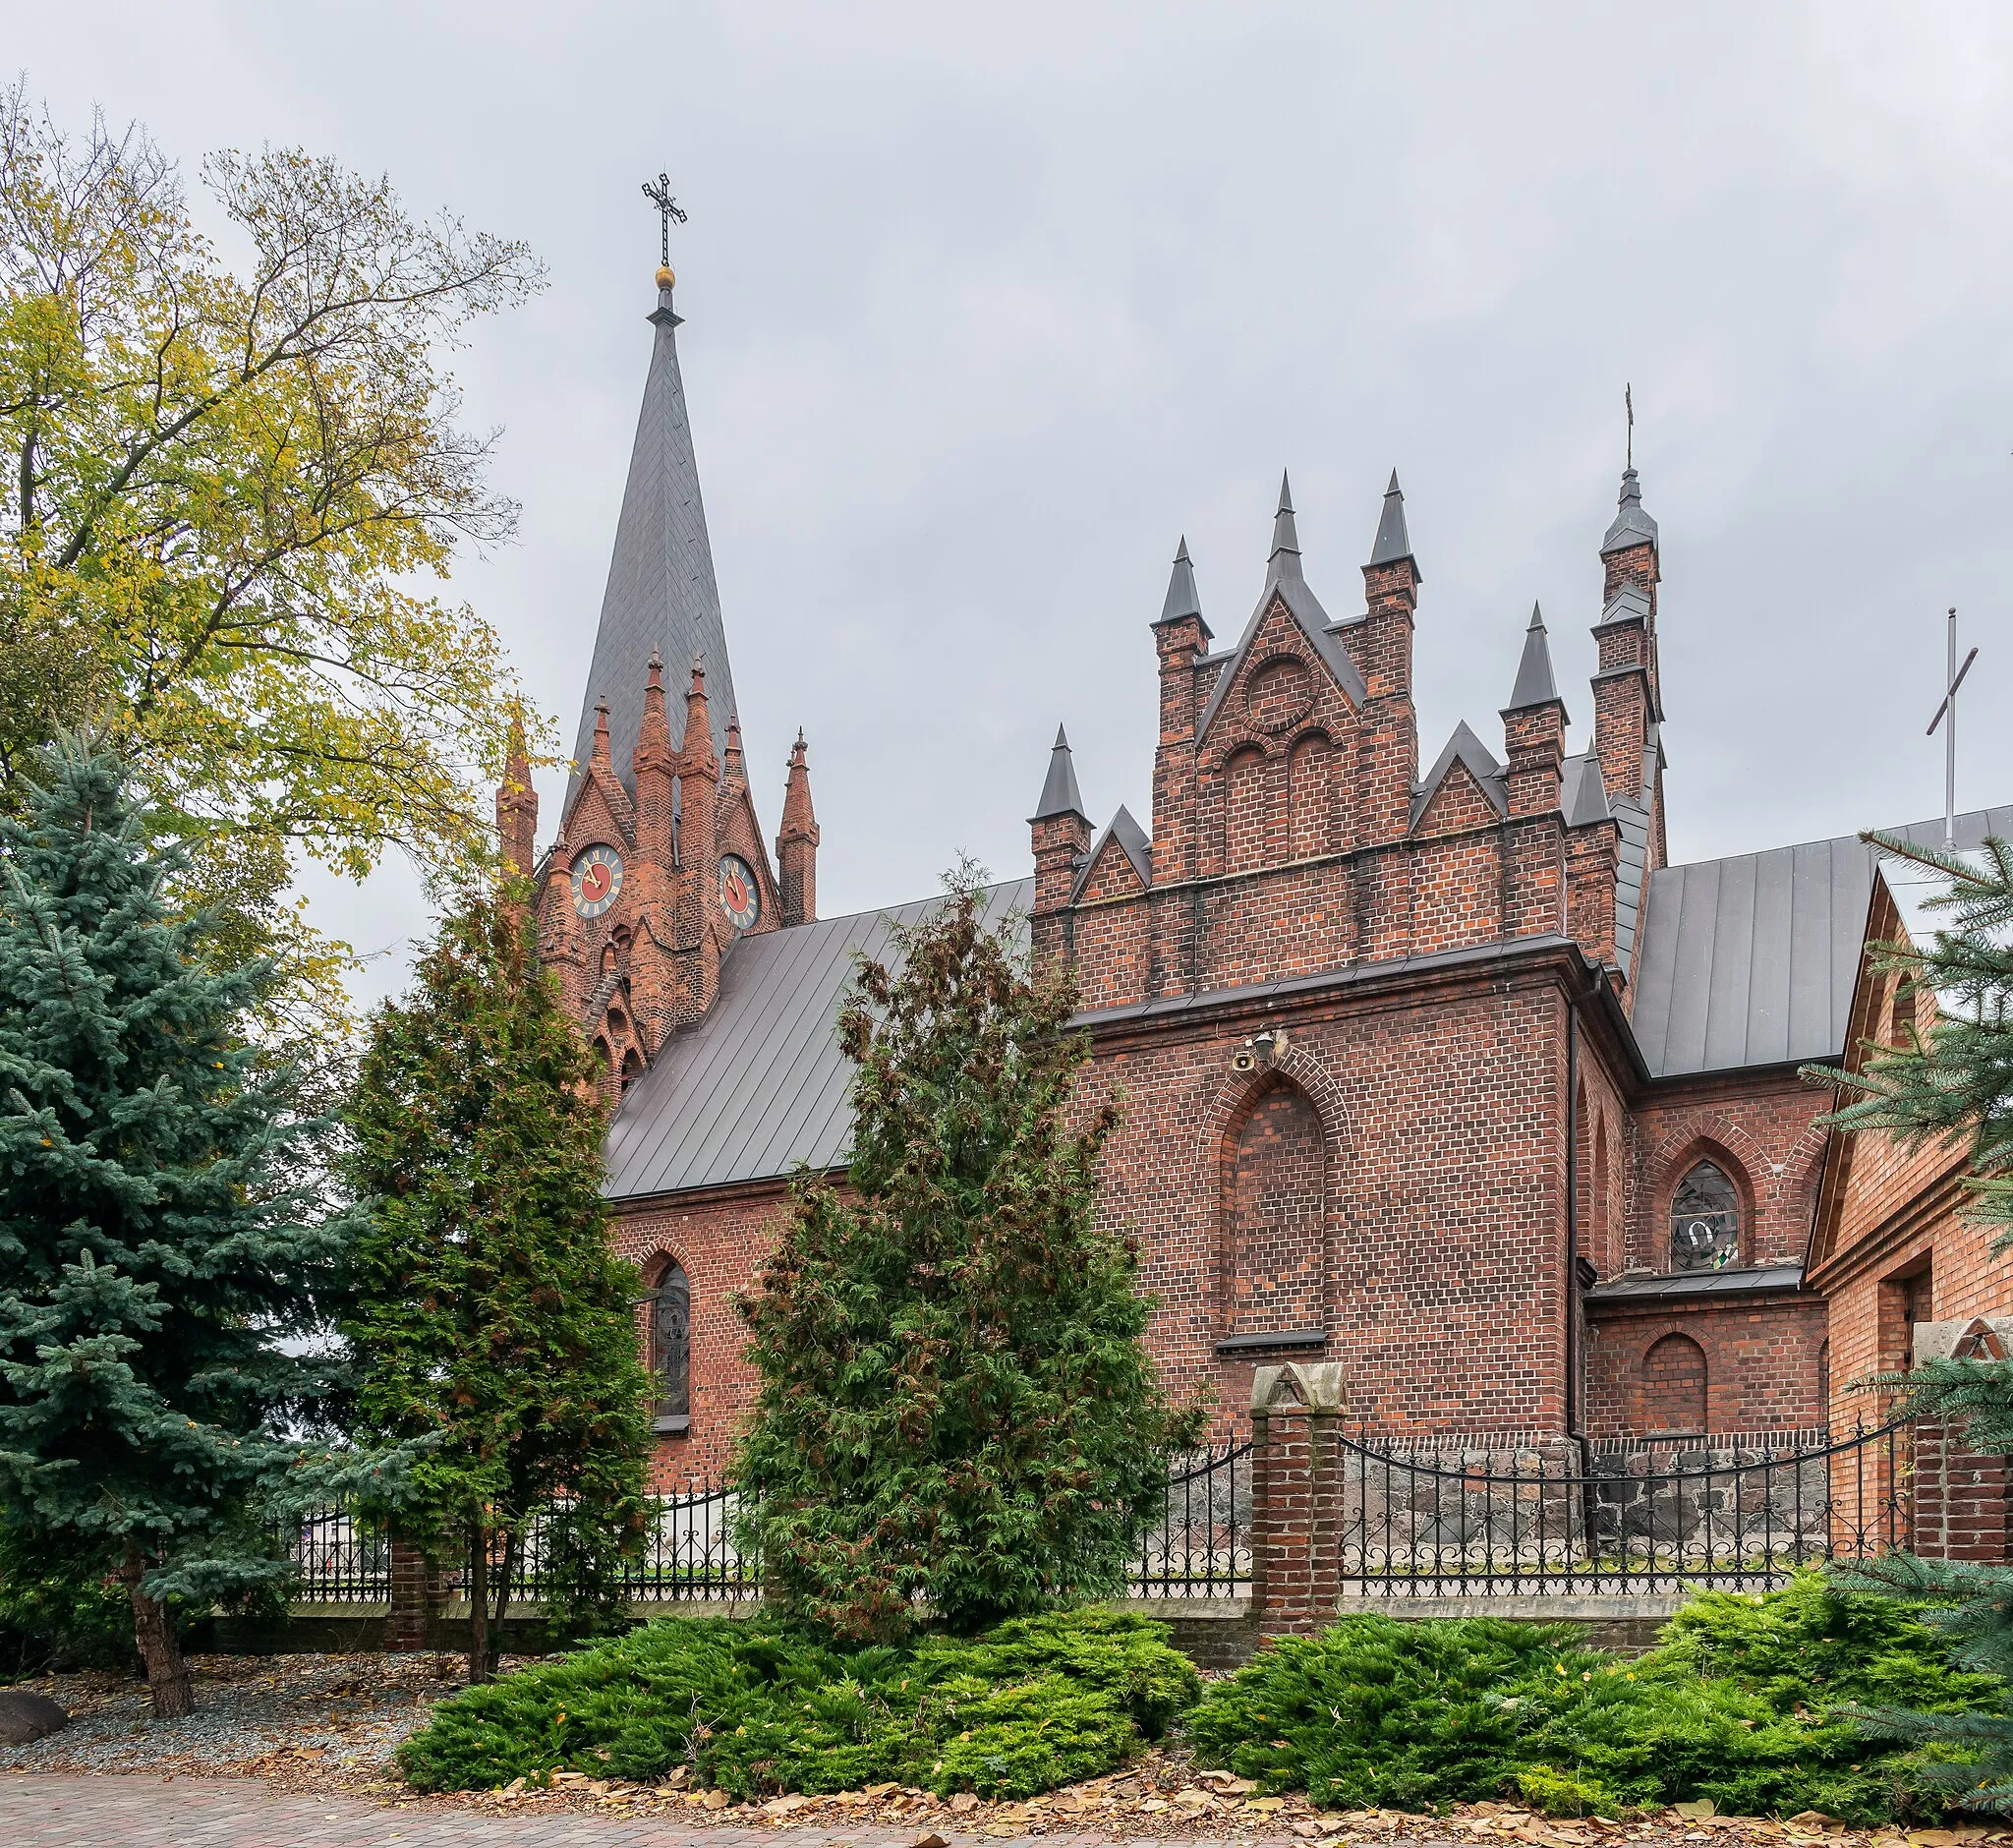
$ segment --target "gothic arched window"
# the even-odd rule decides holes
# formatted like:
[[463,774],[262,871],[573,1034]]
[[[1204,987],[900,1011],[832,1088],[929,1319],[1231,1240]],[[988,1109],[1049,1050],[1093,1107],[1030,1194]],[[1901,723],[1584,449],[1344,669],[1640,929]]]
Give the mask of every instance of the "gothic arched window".
[[681,1430],[690,1414],[689,1370],[690,1364],[690,1287],[685,1271],[674,1261],[666,1265],[654,1293],[651,1314],[651,1361],[656,1387],[658,1420],[677,1419]]
[[1734,1184],[1720,1168],[1710,1161],[1700,1161],[1683,1178],[1673,1198],[1670,1215],[1672,1266],[1677,1271],[1702,1271],[1723,1268],[1738,1261],[1740,1234],[1740,1199]]

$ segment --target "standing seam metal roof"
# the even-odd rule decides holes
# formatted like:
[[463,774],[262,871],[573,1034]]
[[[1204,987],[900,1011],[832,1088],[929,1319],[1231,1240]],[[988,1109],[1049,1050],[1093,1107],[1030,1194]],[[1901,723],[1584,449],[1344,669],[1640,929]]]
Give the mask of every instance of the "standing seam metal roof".
[[[719,994],[706,1018],[671,1042],[626,1095],[606,1136],[604,1193],[611,1199],[628,1199],[784,1175],[801,1163],[818,1170],[843,1164],[849,1151],[849,1065],[837,1047],[835,1018],[860,953],[889,960],[893,923],[912,924],[945,900],[939,898],[740,938],[721,961]],[[983,916],[989,928],[1029,907],[1034,881],[1025,879],[991,888]]]
[[[1751,854],[1660,869],[1648,879],[1640,964],[1635,975],[1632,1024],[1646,1067],[1657,1078],[1836,1057],[1842,1052],[1870,898],[1876,853],[1854,835]],[[2013,808],[1999,807],[1957,817],[1956,843],[1975,848],[1988,836],[2013,836]],[[1898,831],[1919,844],[1941,844],[1941,818]]]

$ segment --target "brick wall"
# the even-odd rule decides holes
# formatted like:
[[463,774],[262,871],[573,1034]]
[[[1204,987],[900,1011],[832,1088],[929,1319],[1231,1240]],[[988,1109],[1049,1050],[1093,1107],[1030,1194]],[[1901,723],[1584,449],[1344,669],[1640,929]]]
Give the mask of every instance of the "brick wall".
[[[690,1427],[688,1434],[657,1438],[653,1466],[653,1486],[670,1491],[690,1480],[719,1480],[730,1457],[734,1429],[753,1402],[756,1379],[744,1357],[745,1330],[732,1306],[733,1294],[749,1285],[765,1256],[784,1206],[784,1184],[777,1182],[644,1206],[615,1214],[613,1229],[616,1250],[639,1266],[648,1281],[671,1258],[685,1269],[691,1291]],[[647,1306],[638,1305],[639,1344],[649,1354]]]
[[[1815,1295],[1791,1295],[1755,1302],[1644,1306],[1589,1301],[1586,1353],[1585,1430],[1594,1437],[1682,1429],[1719,1433],[1814,1428],[1825,1424],[1825,1304]],[[1703,1421],[1693,1414],[1701,1387]]]

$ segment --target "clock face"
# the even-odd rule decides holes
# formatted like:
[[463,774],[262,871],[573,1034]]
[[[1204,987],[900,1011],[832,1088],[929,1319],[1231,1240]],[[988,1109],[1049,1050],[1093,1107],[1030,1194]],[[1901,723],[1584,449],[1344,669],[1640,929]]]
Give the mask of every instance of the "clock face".
[[719,867],[719,895],[722,908],[737,930],[746,931],[754,926],[760,915],[760,899],[758,884],[752,869],[738,855],[726,854],[720,859]]
[[570,870],[574,905],[579,915],[588,919],[599,917],[613,903],[621,889],[623,870],[620,857],[606,846],[595,846],[584,850],[574,861]]

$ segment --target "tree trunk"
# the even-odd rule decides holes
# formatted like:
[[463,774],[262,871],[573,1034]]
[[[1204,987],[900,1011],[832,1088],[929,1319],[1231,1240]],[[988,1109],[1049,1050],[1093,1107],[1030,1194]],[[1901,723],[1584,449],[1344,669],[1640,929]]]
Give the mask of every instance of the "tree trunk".
[[490,1679],[488,1559],[490,1530],[479,1520],[471,1525],[470,1572],[469,1576],[470,1639],[468,1661],[468,1682],[470,1686],[483,1685]]
[[492,1678],[498,1667],[504,1637],[503,1627],[511,1588],[515,1576],[521,1542],[516,1530],[507,1530],[495,1588],[495,1603],[493,1619],[489,1638],[488,1675]]
[[121,1576],[126,1585],[134,1616],[136,1642],[145,1669],[154,1718],[180,1718],[194,1712],[193,1687],[172,1617],[164,1605],[145,1593],[142,1586],[145,1565],[137,1540],[127,1540]]

